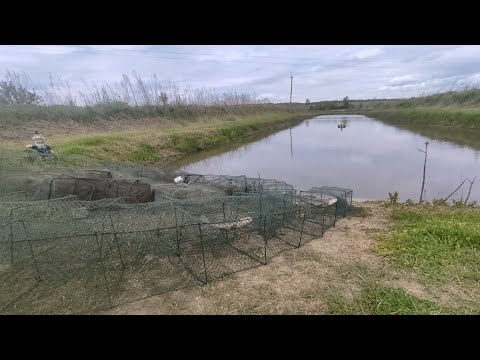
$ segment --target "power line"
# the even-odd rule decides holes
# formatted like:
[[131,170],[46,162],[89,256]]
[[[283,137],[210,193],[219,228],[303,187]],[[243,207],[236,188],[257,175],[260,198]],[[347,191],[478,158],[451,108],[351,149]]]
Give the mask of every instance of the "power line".
[[[120,53],[112,51],[101,51],[102,55],[125,56],[138,56],[134,53],[140,53],[147,57],[162,60],[177,60],[201,62],[230,63],[243,63],[275,65],[315,65],[323,67],[329,67],[338,68],[347,67],[351,68],[353,64],[315,64],[297,63],[257,61],[226,60],[210,59],[199,59],[179,57],[165,57],[155,56],[151,54],[151,51],[145,50],[124,50],[129,52],[127,53]],[[370,66],[366,69],[397,69],[400,61],[392,61],[392,65],[387,66],[375,65],[377,64],[390,62],[387,60],[377,60],[345,59],[330,59],[326,58],[320,59],[294,58],[266,56],[253,56],[245,55],[244,57],[291,59],[296,59],[302,61],[330,61],[349,62],[357,63],[354,65],[374,65],[376,66]],[[82,52],[83,55],[98,56],[100,52],[89,52],[85,49],[80,50],[75,50],[72,52]],[[418,59],[421,63],[430,62],[442,63],[443,62],[437,59],[427,60],[429,59],[422,60]],[[178,52],[180,54],[203,55],[207,55],[218,56],[218,54],[182,53]],[[403,65],[401,69],[417,69],[417,67],[413,68]],[[155,51],[155,53],[177,53],[177,52],[163,52]],[[18,48],[18,46],[8,45],[7,46]],[[452,63],[450,60],[449,62],[445,62],[445,64]],[[473,61],[476,59],[470,59]]]
[[[164,60],[171,60],[204,61],[209,61],[217,63],[226,63],[230,62],[241,63],[269,64],[288,65],[293,65],[289,63],[269,62],[253,62],[249,61],[227,60],[203,59],[198,59],[175,57],[160,57],[152,55],[149,50],[124,50],[130,53],[124,53],[100,51],[104,54],[116,56],[136,56],[135,52],[143,54],[142,56]],[[394,66],[388,67],[375,65],[374,60],[370,64],[357,64],[360,66],[355,66],[343,64],[307,64],[310,65],[314,65],[320,67],[320,69],[313,71],[306,71],[297,73],[297,76],[322,73],[322,71],[329,67],[336,68],[340,70],[347,67],[353,71],[367,71],[373,69],[381,69],[398,70],[400,71],[409,69],[409,67],[404,66],[400,69]],[[177,83],[206,83],[211,80],[177,80],[159,79],[158,82]],[[85,52],[85,50],[81,50],[79,51],[86,55],[99,55],[94,52]],[[474,73],[468,74],[460,74],[455,76],[451,76],[448,78],[463,76],[468,76]],[[24,50],[18,46],[6,45],[9,46]],[[41,72],[33,71],[31,72],[49,74],[46,72]],[[420,70],[422,64],[419,64],[419,67],[414,70]],[[301,60],[303,58],[289,58],[292,59],[297,59]],[[196,54],[194,53],[181,53],[184,54]],[[176,53],[174,52],[163,52],[166,53]],[[254,58],[258,56],[250,56]],[[343,61],[351,61],[346,59]],[[298,64],[301,65],[308,65],[306,64]],[[282,78],[279,75],[278,79]],[[415,89],[410,90],[415,92]],[[397,76],[401,74],[394,74]],[[225,85],[228,87],[232,85]],[[74,50],[77,52],[80,50]],[[308,59],[313,61],[314,59]],[[272,56],[271,58],[276,58]],[[369,61],[364,62],[368,63]]]
[[[262,58],[287,59],[293,60],[310,61],[319,61],[323,60],[332,61],[340,61],[363,62],[377,62],[376,60],[354,59],[349,59],[327,58],[324,57],[320,58],[306,58],[284,57],[279,56],[259,55],[242,55],[243,57]],[[166,51],[162,51],[154,50],[156,54],[157,53],[170,54],[189,55],[212,56],[219,56],[219,53],[200,53],[184,52]],[[123,50],[119,49],[119,51],[131,52],[144,53],[151,53],[152,50]],[[432,61],[436,62],[439,59],[434,59],[430,60],[426,59],[418,59],[423,62],[428,61]],[[383,62],[390,62],[398,64],[398,61],[380,60]]]

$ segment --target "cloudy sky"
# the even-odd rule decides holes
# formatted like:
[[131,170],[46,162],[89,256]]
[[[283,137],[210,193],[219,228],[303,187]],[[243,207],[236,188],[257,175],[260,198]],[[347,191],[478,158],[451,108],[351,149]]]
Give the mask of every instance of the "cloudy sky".
[[340,99],[348,95],[351,99],[408,97],[448,90],[457,87],[480,84],[480,46],[452,45],[445,46],[407,45],[344,45],[340,46],[326,45],[263,46],[231,45],[156,46],[136,45],[0,45],[0,79],[8,69],[27,73],[36,87],[47,84],[50,73],[68,81],[73,90],[81,90],[84,85],[82,78],[90,82],[119,82],[123,73],[130,74],[134,71],[142,77],[149,78],[155,73],[160,80],[172,81],[195,88],[214,88],[220,91],[233,91],[254,93],[259,97],[267,97],[276,102],[288,101],[290,93],[290,74],[293,73],[293,101],[304,102],[307,97],[312,101]]

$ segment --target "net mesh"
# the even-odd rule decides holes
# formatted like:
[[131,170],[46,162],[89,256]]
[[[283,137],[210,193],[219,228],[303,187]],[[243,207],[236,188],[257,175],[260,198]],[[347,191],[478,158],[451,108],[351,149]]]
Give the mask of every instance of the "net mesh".
[[[84,170],[80,177],[77,170],[55,167],[38,169],[33,166],[23,173],[32,186],[22,190],[25,180],[14,182],[22,173],[16,169],[1,169],[0,181],[3,185],[0,195],[0,314],[63,314],[90,313],[164,292],[205,283],[239,271],[267,264],[273,257],[286,250],[297,248],[322,235],[335,224],[337,217],[345,215],[351,205],[352,190],[327,187],[312,188],[308,191],[296,191],[293,186],[281,181],[242,176],[208,175],[181,173],[170,174],[156,169],[115,167]],[[156,190],[156,197],[137,201],[144,193],[131,185],[149,185],[148,191]],[[172,179],[180,174],[184,182],[177,184]],[[111,184],[118,179],[122,180],[116,188]],[[87,187],[88,196],[82,190]]]

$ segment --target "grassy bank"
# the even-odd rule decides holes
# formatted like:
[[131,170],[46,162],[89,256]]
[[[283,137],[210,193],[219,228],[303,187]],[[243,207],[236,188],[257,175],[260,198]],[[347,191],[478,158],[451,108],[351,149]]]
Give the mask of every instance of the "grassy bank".
[[414,205],[406,206],[400,204],[392,207],[388,218],[391,226],[389,230],[370,234],[376,239],[373,252],[387,261],[381,270],[368,271],[359,266],[355,269],[359,274],[358,289],[353,297],[346,297],[336,288],[325,293],[329,313],[336,314],[480,314],[480,307],[478,303],[480,275],[480,209],[463,206],[436,206]]
[[263,134],[268,134],[315,115],[302,106],[290,113],[288,106],[268,104],[221,105],[205,106],[192,104],[180,105],[130,106],[121,102],[82,107],[60,105],[40,106],[15,104],[11,105],[0,105],[0,145],[7,149],[18,149],[30,140],[34,129],[45,134],[61,160],[67,162],[78,156],[94,158],[99,160],[126,161],[146,165],[167,165],[186,155],[227,144],[235,144]]
[[334,295],[327,296],[327,301],[330,314],[343,315],[355,314],[370,315],[427,315],[440,314],[442,311],[441,307],[434,302],[422,299],[407,293],[404,289],[394,288],[381,285],[375,282],[367,281],[361,285],[362,287],[360,294],[351,301],[346,301],[342,296]]
[[458,127],[448,126],[428,125],[416,123],[412,123],[406,124],[399,122],[394,123],[382,120],[383,119],[377,116],[377,119],[387,124],[393,125],[396,127],[414,132],[423,136],[438,140],[445,141],[464,146],[467,146],[476,150],[480,150],[480,127],[472,128]]
[[312,116],[311,113],[266,112],[265,113],[242,116],[232,116],[227,119],[218,118],[181,124],[173,124],[162,126],[152,126],[146,129],[138,130],[113,131],[100,133],[62,137],[52,139],[59,154],[67,157],[79,155],[92,157],[103,160],[114,160],[127,161],[147,165],[155,164],[166,165],[171,163],[183,156],[191,153],[241,141],[262,133],[266,134],[288,127]]
[[359,110],[358,113],[371,117],[396,125],[403,125],[407,126],[424,125],[447,126],[469,128],[480,128],[480,109],[466,109],[459,106],[454,106],[450,107],[428,107],[405,109],[399,108],[376,110]]
[[407,99],[399,99],[387,101],[375,102],[361,106],[365,111],[363,114],[375,117],[381,120],[389,123],[408,126],[419,125],[426,125],[447,126],[469,128],[480,128],[480,89],[473,88],[459,91],[453,91],[418,97]]
[[265,266],[248,270],[202,286],[159,295],[147,300],[121,306],[108,312],[116,314],[391,314],[478,314],[480,293],[478,270],[480,264],[478,255],[480,210],[466,207],[457,208],[444,206],[407,205],[401,204],[389,206],[381,202],[355,203],[364,210],[354,212],[339,221],[320,238],[298,249],[283,252],[277,259]]
[[0,104],[0,125],[13,127],[40,122],[59,123],[69,121],[79,124],[85,124],[89,125],[97,123],[127,120],[131,121],[166,118],[179,122],[183,120],[190,121],[204,117],[220,117],[230,115],[237,115],[242,116],[267,112],[283,112],[289,109],[285,107],[266,104],[218,106],[175,105],[157,106],[132,106],[119,102],[118,103],[104,104],[83,107],[60,105],[41,106],[12,104]]
[[398,264],[418,271],[424,281],[429,282],[433,281],[442,283],[457,282],[480,282],[480,210],[476,208],[461,207],[457,208],[449,206],[439,207],[422,206],[409,209],[395,209],[391,215],[394,222],[394,230],[382,239],[378,247],[378,251]]
[[377,118],[388,123],[407,126],[418,125],[427,125],[446,126],[470,128],[480,128],[480,89],[467,89],[459,91],[453,91],[411,98],[395,99],[350,100],[346,103],[341,101],[326,101],[311,104],[309,108],[316,111],[322,110],[325,113],[334,114],[339,112],[344,113],[355,113]]
[[49,137],[66,134],[71,135],[83,133],[118,131],[169,125],[183,125],[198,121],[221,120],[233,120],[240,118],[265,114],[285,113],[289,110],[283,106],[279,106],[267,104],[247,105],[212,106],[187,105],[143,106],[131,106],[121,103],[115,103],[83,107],[57,105],[45,106],[21,105],[0,105],[0,142],[15,141],[19,139],[29,139],[34,130],[42,131]]

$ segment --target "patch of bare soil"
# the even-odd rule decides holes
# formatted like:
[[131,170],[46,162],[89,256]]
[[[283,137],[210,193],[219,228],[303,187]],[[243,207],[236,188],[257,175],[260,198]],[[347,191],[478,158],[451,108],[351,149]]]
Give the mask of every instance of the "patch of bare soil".
[[133,130],[147,130],[157,126],[164,126],[173,124],[172,120],[161,118],[148,118],[146,119],[138,119],[134,121],[130,119],[117,119],[114,121],[97,121],[93,123],[81,123],[71,120],[64,120],[56,122],[41,120],[23,125],[13,126],[0,126],[1,134],[0,141],[9,143],[24,140],[27,144],[30,140],[33,133],[36,130],[46,135],[49,140],[60,137],[91,134],[99,132],[113,132]]
[[[377,202],[364,202],[355,204],[365,209],[364,216],[352,216],[338,220],[335,227],[327,231],[323,237],[314,240],[298,249],[289,250],[272,259],[268,265],[255,268],[238,273],[205,285],[158,295],[132,303],[122,305],[105,312],[105,314],[324,314],[328,312],[326,297],[333,292],[340,293],[346,298],[353,298],[360,289],[361,282],[380,275],[387,265],[385,259],[375,254],[372,249],[376,241],[372,232],[388,230],[390,209]],[[412,274],[394,272],[386,279],[393,286],[402,287],[414,295],[423,297],[425,292],[421,285],[416,282]]]

